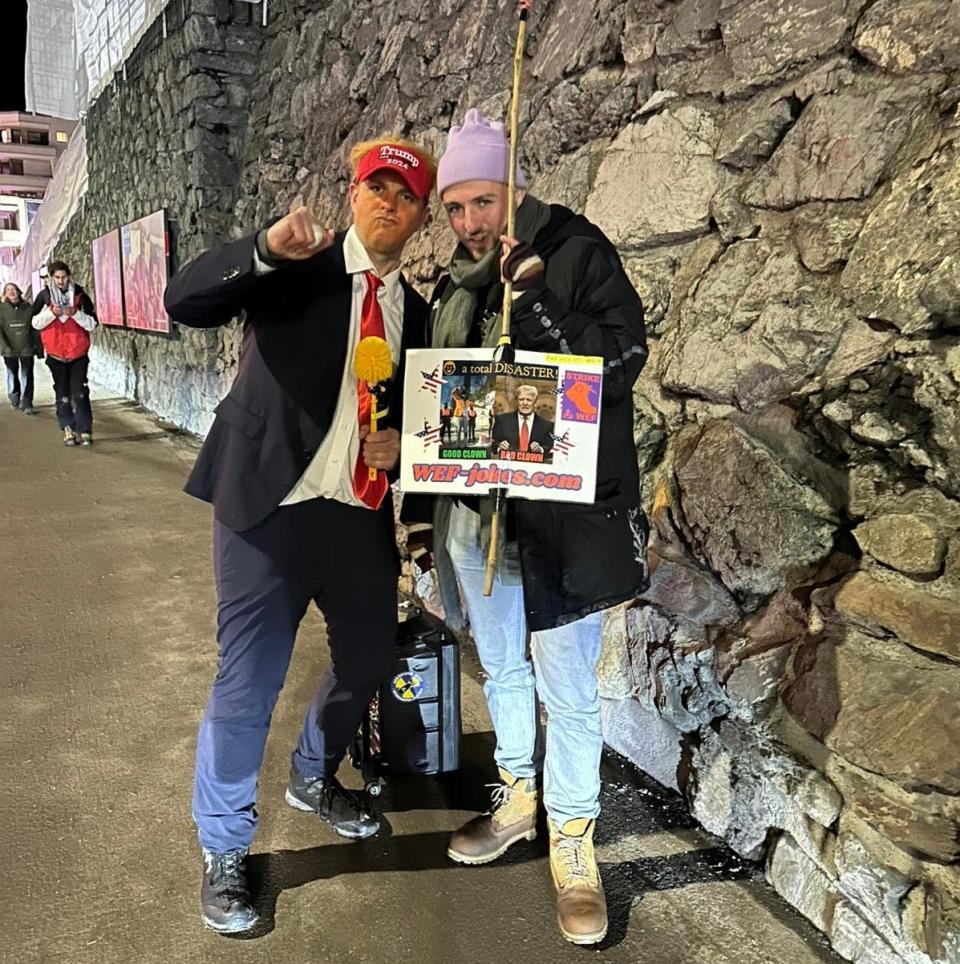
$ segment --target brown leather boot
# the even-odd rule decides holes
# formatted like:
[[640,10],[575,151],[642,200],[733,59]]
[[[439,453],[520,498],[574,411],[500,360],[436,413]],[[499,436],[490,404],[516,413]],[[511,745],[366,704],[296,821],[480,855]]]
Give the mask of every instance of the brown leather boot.
[[605,897],[596,861],[593,842],[594,820],[581,818],[567,821],[560,829],[552,819],[548,820],[550,835],[550,867],[556,890],[556,903],[558,923],[563,937],[573,943],[583,945],[600,943],[606,935],[608,923]]
[[471,819],[453,834],[447,852],[449,857],[456,862],[471,865],[485,864],[494,860],[520,839],[534,840],[536,836],[537,793],[535,779],[515,777],[503,769],[498,769],[503,784],[496,786],[492,794],[491,810]]

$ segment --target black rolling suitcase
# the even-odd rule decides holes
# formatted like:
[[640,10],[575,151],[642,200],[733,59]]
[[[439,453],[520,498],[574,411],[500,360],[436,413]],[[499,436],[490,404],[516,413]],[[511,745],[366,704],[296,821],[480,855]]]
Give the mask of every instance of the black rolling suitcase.
[[443,622],[428,612],[410,606],[408,618],[399,624],[396,662],[392,673],[384,682],[369,707],[353,749],[353,764],[361,770],[367,792],[374,796],[380,795],[382,777],[401,774],[434,775],[453,771],[459,768],[461,725],[460,692],[460,658],[458,641]]

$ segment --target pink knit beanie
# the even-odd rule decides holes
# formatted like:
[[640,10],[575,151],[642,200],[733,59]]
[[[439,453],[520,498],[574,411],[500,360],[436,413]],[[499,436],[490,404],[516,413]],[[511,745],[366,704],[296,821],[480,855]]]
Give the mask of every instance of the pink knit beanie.
[[[509,149],[503,124],[486,118],[476,109],[471,109],[466,112],[462,126],[452,125],[447,138],[446,148],[439,161],[437,172],[437,191],[441,197],[446,188],[465,181],[486,180],[508,184]],[[518,164],[516,174],[516,187],[526,187],[526,180]]]

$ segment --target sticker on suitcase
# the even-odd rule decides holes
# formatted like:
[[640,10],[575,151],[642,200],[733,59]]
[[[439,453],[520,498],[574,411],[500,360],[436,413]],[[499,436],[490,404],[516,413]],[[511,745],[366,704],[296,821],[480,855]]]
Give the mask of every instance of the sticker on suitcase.
[[414,672],[403,672],[395,676],[392,682],[391,689],[393,696],[398,700],[404,702],[414,701],[419,698],[424,688],[424,682],[421,676]]

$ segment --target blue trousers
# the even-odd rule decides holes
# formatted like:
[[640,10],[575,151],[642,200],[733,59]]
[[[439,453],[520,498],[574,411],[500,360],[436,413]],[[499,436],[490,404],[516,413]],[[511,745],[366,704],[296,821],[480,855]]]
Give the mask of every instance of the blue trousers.
[[214,556],[218,603],[218,669],[198,735],[193,806],[201,847],[219,853],[250,846],[257,828],[257,781],[272,713],[285,678],[300,621],[312,599],[325,617],[332,664],[320,679],[293,756],[293,763],[304,776],[334,775],[377,688],[393,667],[396,643],[398,562],[390,500],[377,512],[322,498],[280,508],[249,532],[237,533],[216,521],[214,525]]
[[560,627],[529,633],[527,628],[519,558],[515,544],[507,543],[491,597],[482,594],[487,559],[479,544],[480,516],[463,505],[454,505],[446,545],[457,576],[485,677],[484,691],[497,739],[495,762],[516,777],[534,777],[537,767],[537,695],[548,713],[544,762],[544,801],[547,812],[560,827],[570,819],[598,817],[600,809],[600,763],[603,743],[596,667],[602,644],[602,612],[597,612]]
[[34,359],[31,355],[24,357],[4,357],[4,362],[7,370],[6,379],[8,398],[13,408],[32,409],[34,390]]

